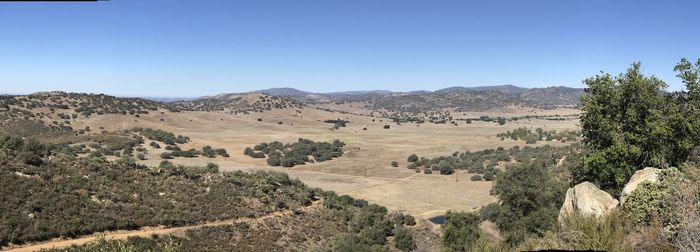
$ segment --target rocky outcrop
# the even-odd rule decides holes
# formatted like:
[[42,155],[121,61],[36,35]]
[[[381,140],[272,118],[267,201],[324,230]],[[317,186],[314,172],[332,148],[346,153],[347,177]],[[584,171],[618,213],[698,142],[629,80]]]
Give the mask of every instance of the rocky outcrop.
[[589,182],[583,182],[567,190],[565,201],[560,211],[559,216],[560,221],[564,216],[572,214],[578,214],[598,217],[603,215],[614,209],[618,206],[619,202],[609,194],[599,189],[593,184]]
[[654,183],[658,182],[659,176],[661,169],[654,168],[648,167],[641,170],[636,171],[624,187],[621,193],[620,198],[620,202],[624,205],[625,200],[642,182],[647,181]]

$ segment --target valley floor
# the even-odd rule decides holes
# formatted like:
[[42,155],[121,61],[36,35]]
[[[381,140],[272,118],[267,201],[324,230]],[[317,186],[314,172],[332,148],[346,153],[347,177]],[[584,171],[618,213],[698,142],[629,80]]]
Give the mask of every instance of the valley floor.
[[[461,210],[470,211],[497,200],[488,194],[493,183],[484,181],[470,181],[471,174],[460,172],[450,176],[418,174],[407,168],[407,156],[414,153],[420,156],[432,157],[452,154],[456,151],[473,151],[500,147],[525,146],[524,141],[501,141],[496,134],[522,127],[562,130],[577,128],[577,120],[558,121],[535,119],[513,121],[501,126],[492,122],[473,122],[469,124],[462,121],[457,125],[425,123],[419,126],[409,123],[398,125],[385,119],[306,108],[298,111],[288,110],[275,110],[262,113],[232,115],[221,112],[211,112],[153,113],[136,118],[126,115],[107,115],[78,120],[73,123],[74,129],[89,126],[94,129],[102,127],[109,132],[141,127],[161,129],[190,137],[192,142],[181,145],[182,149],[198,148],[209,145],[215,148],[227,148],[231,158],[175,158],[173,163],[187,165],[201,165],[211,162],[219,164],[222,171],[245,170],[267,170],[286,171],[310,186],[335,191],[339,194],[346,194],[418,216],[428,217],[440,214],[448,210]],[[344,155],[340,158],[321,163],[301,165],[290,169],[266,166],[265,159],[256,159],[243,155],[243,149],[262,142],[280,141],[284,143],[295,142],[299,137],[319,141],[330,141],[338,139],[347,143]],[[532,113],[538,115],[568,114],[572,111],[531,111],[484,112],[483,115],[502,116],[514,116],[518,113]],[[159,155],[164,149],[153,149],[147,146],[149,153],[146,160],[141,162],[150,166],[157,166],[161,161]],[[341,118],[350,121],[347,127],[334,130],[324,120]],[[558,142],[539,142],[528,146],[547,144],[554,145],[566,145]],[[400,167],[390,167],[391,161],[398,161]],[[478,113],[463,114],[467,117],[477,117]],[[390,125],[390,129],[383,129],[383,125]]]

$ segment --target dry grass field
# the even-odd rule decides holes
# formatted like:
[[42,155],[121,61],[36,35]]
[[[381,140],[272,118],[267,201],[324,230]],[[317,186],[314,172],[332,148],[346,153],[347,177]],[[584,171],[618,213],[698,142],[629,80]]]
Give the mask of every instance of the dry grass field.
[[[513,121],[501,126],[495,123],[475,121],[469,125],[461,121],[458,126],[447,124],[406,124],[398,125],[381,118],[331,112],[308,107],[301,110],[278,109],[266,112],[234,115],[222,112],[189,112],[173,113],[165,111],[152,113],[138,117],[123,115],[98,115],[73,121],[74,129],[89,126],[94,129],[103,128],[109,132],[139,127],[156,128],[191,137],[192,142],[182,145],[182,149],[197,148],[209,145],[215,148],[227,148],[231,158],[174,158],[173,163],[189,165],[202,165],[208,162],[218,163],[223,171],[260,169],[285,171],[309,185],[363,199],[394,209],[425,217],[439,214],[447,210],[472,210],[496,200],[489,193],[493,183],[482,181],[476,182],[470,181],[471,174],[460,172],[450,176],[418,174],[407,168],[406,157],[412,153],[428,157],[446,155],[456,151],[473,151],[500,147],[525,146],[524,141],[501,141],[496,134],[520,127],[527,127],[562,130],[578,128],[576,120],[555,121],[535,119]],[[267,166],[264,159],[254,159],[243,155],[244,148],[263,142],[280,141],[284,143],[295,141],[299,138],[306,138],[316,141],[330,141],[338,139],[347,143],[344,155],[340,158],[325,162],[285,168]],[[482,115],[508,117],[530,115],[568,115],[578,113],[575,109],[542,110],[518,107],[509,107],[498,110],[479,112],[452,112],[456,118],[478,117]],[[156,167],[161,161],[159,154],[163,151],[146,146],[149,150],[148,159],[140,162]],[[331,131],[331,125],[322,122],[329,119],[342,119],[351,121],[347,127]],[[391,167],[390,162],[399,161],[399,167]],[[382,129],[385,124],[390,125],[391,129]],[[547,144],[558,145],[563,144],[554,142]],[[342,109],[350,109],[347,104]]]

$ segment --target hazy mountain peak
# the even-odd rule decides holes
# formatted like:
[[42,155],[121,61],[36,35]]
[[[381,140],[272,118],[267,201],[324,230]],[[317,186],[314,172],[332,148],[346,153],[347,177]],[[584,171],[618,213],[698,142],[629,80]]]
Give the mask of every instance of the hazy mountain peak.
[[254,92],[258,93],[262,93],[274,96],[286,96],[301,95],[310,94],[310,92],[308,92],[300,90],[293,88],[285,87],[281,87],[283,88],[272,88],[254,91]]

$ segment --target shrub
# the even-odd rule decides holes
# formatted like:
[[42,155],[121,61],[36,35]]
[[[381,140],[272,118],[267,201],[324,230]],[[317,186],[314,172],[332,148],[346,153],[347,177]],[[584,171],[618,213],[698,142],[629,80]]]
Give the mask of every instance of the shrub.
[[35,154],[34,152],[28,151],[23,151],[18,154],[18,157],[26,164],[36,166],[41,166],[44,162],[39,155]]
[[213,151],[218,155],[222,157],[230,157],[229,154],[228,154],[226,149],[222,148],[218,148]]
[[506,123],[506,119],[502,117],[498,117],[497,120],[498,124],[500,125],[504,125]]
[[632,222],[620,211],[614,211],[602,217],[584,216],[575,214],[569,215],[563,218],[560,225],[556,229],[547,232],[540,238],[529,240],[524,243],[521,250],[566,250],[613,251],[634,251],[632,245],[628,237],[633,230]]
[[390,129],[390,125],[385,125],[384,124],[383,129]]
[[481,236],[479,227],[480,219],[478,215],[472,213],[462,212],[450,212],[445,215],[445,223],[443,228],[442,241],[442,245],[446,251],[469,251],[473,245]]
[[454,169],[451,164],[448,163],[443,161],[439,166],[439,170],[441,175],[449,175],[454,173]]
[[250,155],[253,158],[264,158],[266,157],[264,153],[260,152],[255,152]]
[[416,224],[415,218],[412,215],[408,214],[406,214],[404,218],[404,225],[411,226],[417,225]]
[[697,163],[693,162],[682,166],[682,170],[687,178],[679,183],[678,190],[673,193],[670,199],[675,210],[680,223],[675,239],[676,246],[681,251],[693,251],[700,247],[700,210],[698,210],[698,202],[700,202],[700,170]]
[[142,153],[138,153],[137,156],[138,159],[141,160],[146,160],[146,158],[144,154]]
[[405,228],[401,227],[399,227],[394,230],[394,239],[395,247],[400,250],[403,251],[411,251],[416,248],[416,245],[410,232],[408,232]]
[[212,147],[207,145],[203,147],[201,152],[203,156],[212,158],[216,157],[216,153]]
[[552,173],[543,161],[537,161],[509,167],[506,171],[497,177],[493,192],[500,198],[501,210],[496,222],[509,244],[518,244],[531,235],[539,235],[555,226],[559,210],[563,202],[565,192],[568,187],[566,183],[559,181]]
[[488,171],[484,173],[483,179],[486,181],[492,181],[495,177],[494,173]]
[[280,158],[280,165],[284,167],[293,167],[295,164],[294,159],[291,157],[284,156]]
[[171,152],[164,152],[160,154],[160,157],[163,159],[173,159],[173,156]]
[[479,174],[475,174],[477,175],[473,175],[471,178],[471,181],[481,181],[482,179],[482,178]]
[[[423,170],[424,174],[432,174],[432,170],[427,168],[424,168]],[[420,170],[418,169],[415,170],[418,172],[420,172]]]
[[649,225],[655,220],[660,221],[668,235],[674,235],[680,225],[678,216],[676,214],[676,210],[669,199],[676,190],[678,190],[678,186],[683,179],[682,173],[676,168],[669,168],[661,171],[658,182],[652,183],[645,181],[640,184],[629,196],[626,200],[623,205],[624,210],[638,223]]
[[497,203],[491,203],[485,206],[484,206],[479,210],[479,214],[482,220],[488,220],[492,222],[496,222],[497,218],[501,215],[501,206]]
[[176,145],[168,145],[163,149],[167,150],[172,151],[181,151],[181,149]]
[[391,164],[392,167],[398,167],[399,165],[397,161],[392,161]]
[[346,127],[346,124],[349,123],[351,122],[349,121],[339,119],[336,119],[338,120],[325,120],[324,123],[329,123],[334,124],[333,128],[337,129],[341,127]]
[[415,154],[411,154],[407,159],[408,162],[414,162],[418,161],[418,156]]

